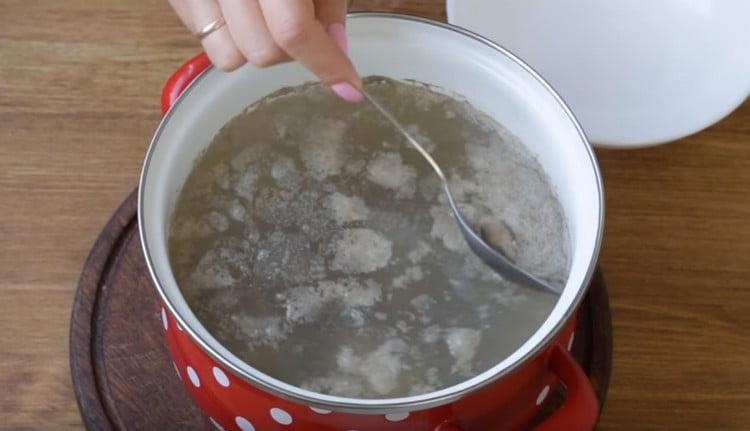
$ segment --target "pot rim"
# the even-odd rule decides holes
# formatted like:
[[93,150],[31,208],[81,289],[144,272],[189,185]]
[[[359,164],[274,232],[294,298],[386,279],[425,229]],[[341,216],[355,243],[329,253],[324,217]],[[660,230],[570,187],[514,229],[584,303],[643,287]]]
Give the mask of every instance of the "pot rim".
[[328,395],[305,390],[297,386],[285,383],[281,386],[275,383],[280,381],[258,370],[248,363],[239,361],[254,373],[250,373],[221,354],[195,332],[169,299],[155,271],[146,236],[143,212],[144,202],[144,189],[151,159],[162,132],[176,108],[191,90],[214,66],[210,65],[190,82],[160,121],[149,145],[140,176],[138,192],[138,227],[142,248],[151,279],[164,304],[191,339],[205,353],[245,382],[287,400],[305,405],[343,412],[377,414],[421,410],[446,404],[457,400],[498,380],[516,370],[543,351],[553,340],[575,313],[587,291],[600,253],[604,227],[604,193],[601,172],[592,146],[575,116],[559,94],[534,70],[519,58],[498,44],[482,36],[460,27],[426,18],[405,14],[386,12],[354,12],[348,14],[348,19],[369,18],[384,18],[418,22],[451,31],[479,42],[493,49],[518,65],[544,88],[560,106],[575,128],[588,155],[595,177],[599,201],[597,231],[592,257],[582,283],[568,308],[541,341],[513,363],[499,370],[489,369],[473,377],[451,386],[416,396],[389,398],[365,399]]

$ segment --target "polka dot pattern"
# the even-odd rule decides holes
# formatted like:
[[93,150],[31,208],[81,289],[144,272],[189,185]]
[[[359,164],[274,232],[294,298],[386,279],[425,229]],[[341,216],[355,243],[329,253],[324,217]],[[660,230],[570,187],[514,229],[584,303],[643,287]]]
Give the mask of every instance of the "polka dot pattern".
[[215,366],[214,366],[212,370],[215,379],[221,386],[225,387],[229,387],[230,383],[229,379],[225,373],[219,368]]
[[225,431],[223,427],[215,420],[213,418],[209,417],[209,420],[216,429],[220,431]]
[[314,407],[310,407],[310,409],[314,412],[322,415],[326,415],[332,413],[332,411],[330,410],[323,409]]
[[201,387],[201,383],[199,377],[197,373],[191,366],[187,366],[186,368],[189,379],[193,385],[197,388]]
[[401,421],[405,419],[409,416],[409,412],[404,412],[400,413],[390,413],[385,415],[385,419],[391,422],[397,422]]
[[236,425],[242,430],[240,431],[255,431],[255,429],[251,422],[244,418],[245,417],[237,416],[235,420]]
[[538,396],[536,400],[536,405],[538,406],[542,404],[548,395],[550,390],[550,386],[546,385],[541,391]]
[[271,417],[278,423],[284,425],[290,425],[293,421],[292,417],[289,413],[282,409],[278,408],[271,408],[270,413]]
[[[179,379],[185,383],[195,397],[208,403],[203,409],[214,429],[221,431],[254,431],[262,429],[291,430],[335,424],[340,431],[361,431],[356,428],[362,421],[361,417],[345,412],[336,412],[323,408],[300,405],[280,398],[270,397],[268,393],[248,385],[198,348],[186,331],[182,332],[180,325],[170,314],[167,307],[163,306],[159,310],[167,339],[174,358],[173,367]],[[373,416],[366,420],[369,426],[384,430],[390,424],[408,429],[420,424],[434,428],[445,417],[443,412],[395,412]],[[541,406],[550,395],[551,385],[525,387],[523,397],[528,400],[535,400],[536,406]],[[556,340],[570,351],[575,341],[575,333],[568,329],[566,341],[564,334]],[[240,405],[228,404],[228,400],[248,400]],[[551,382],[551,375],[541,381]],[[538,390],[537,396],[532,395]]]

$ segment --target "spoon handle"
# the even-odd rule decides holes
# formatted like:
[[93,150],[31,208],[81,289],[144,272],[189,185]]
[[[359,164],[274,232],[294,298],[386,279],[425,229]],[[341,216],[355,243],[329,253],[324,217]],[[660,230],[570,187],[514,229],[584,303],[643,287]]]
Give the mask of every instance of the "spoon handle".
[[390,111],[385,108],[367,92],[363,90],[362,92],[365,98],[385,117],[389,120],[392,124],[403,136],[427,161],[432,167],[442,181],[445,188],[447,189],[447,180],[442,170],[432,157],[411,135],[406,128],[406,127],[401,124]]

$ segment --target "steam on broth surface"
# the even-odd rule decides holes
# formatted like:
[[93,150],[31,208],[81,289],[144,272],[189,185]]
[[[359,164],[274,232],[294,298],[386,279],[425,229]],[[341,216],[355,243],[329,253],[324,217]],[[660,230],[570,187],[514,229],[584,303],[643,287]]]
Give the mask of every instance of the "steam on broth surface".
[[[558,298],[548,293],[517,286],[501,279],[468,250],[443,196],[438,178],[426,163],[370,105],[340,102],[321,84],[307,84],[278,92],[255,104],[226,124],[196,163],[179,196],[170,226],[169,246],[172,269],[190,307],[208,330],[231,351],[259,370],[284,381],[321,393],[364,398],[379,398],[415,395],[450,386],[488,369],[518,348],[542,324]],[[444,168],[459,204],[472,221],[503,220],[503,251],[531,273],[562,283],[569,269],[569,239],[561,208],[540,165],[518,139],[472,105],[423,85],[372,77],[365,80],[368,91],[391,109]]]

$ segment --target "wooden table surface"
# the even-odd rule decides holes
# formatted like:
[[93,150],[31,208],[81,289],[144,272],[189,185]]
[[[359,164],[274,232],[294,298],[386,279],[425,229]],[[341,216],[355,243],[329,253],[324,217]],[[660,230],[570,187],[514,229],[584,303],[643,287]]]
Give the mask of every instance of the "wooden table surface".
[[[198,50],[197,43],[181,26],[165,1],[1,0],[0,5],[0,389],[0,429],[80,429],[82,425],[71,388],[68,364],[68,318],[79,271],[95,236],[121,200],[135,186],[144,152],[159,118],[159,93],[164,80],[179,63]],[[606,230],[601,261],[609,286],[614,322],[614,372],[600,430],[750,430],[750,251],[750,103],[746,103],[724,121],[699,134],[670,145],[635,151],[598,151],[606,185]],[[400,8],[436,17],[445,15],[437,1],[354,1],[354,7]]]

